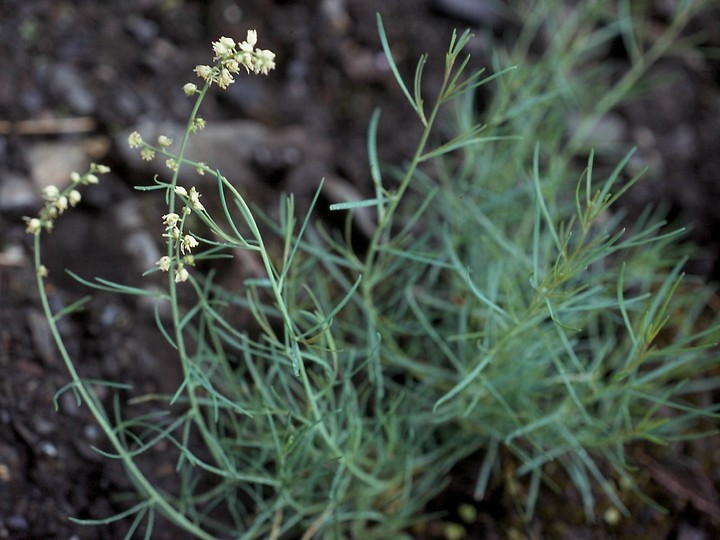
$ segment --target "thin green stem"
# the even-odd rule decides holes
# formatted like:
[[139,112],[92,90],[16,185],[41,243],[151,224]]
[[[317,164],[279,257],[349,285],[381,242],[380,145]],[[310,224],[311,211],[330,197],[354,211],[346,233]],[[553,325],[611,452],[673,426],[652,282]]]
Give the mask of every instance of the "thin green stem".
[[38,290],[43,311],[47,320],[51,333],[65,365],[74,383],[74,389],[85,403],[91,413],[120,457],[126,470],[140,492],[150,499],[150,507],[155,505],[162,510],[169,520],[201,539],[212,540],[213,536],[207,533],[191,521],[171,504],[166,496],[157,489],[153,485],[139,468],[118,437],[108,419],[104,410],[78,373],[72,360],[66,348],[62,337],[57,326],[57,322],[50,306],[44,279],[41,273],[42,264],[40,235],[36,234],[34,238],[34,265]]

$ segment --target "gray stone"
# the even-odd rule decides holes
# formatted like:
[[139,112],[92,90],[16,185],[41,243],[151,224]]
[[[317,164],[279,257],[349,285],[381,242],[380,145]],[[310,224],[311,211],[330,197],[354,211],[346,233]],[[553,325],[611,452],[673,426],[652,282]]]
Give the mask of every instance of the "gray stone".
[[37,207],[41,204],[41,199],[38,192],[34,188],[32,182],[27,178],[11,173],[6,173],[0,182],[0,211],[5,212],[18,212]]

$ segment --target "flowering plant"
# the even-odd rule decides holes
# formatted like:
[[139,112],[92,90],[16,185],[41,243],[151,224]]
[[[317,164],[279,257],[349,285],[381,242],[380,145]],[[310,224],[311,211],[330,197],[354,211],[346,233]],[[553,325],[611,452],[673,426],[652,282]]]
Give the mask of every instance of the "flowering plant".
[[[45,295],[39,237],[67,207],[80,201],[76,188],[108,170],[96,165],[64,190],[47,189],[45,209],[25,223],[35,238],[37,282],[51,329],[72,377],[72,390],[90,409],[103,430],[136,487],[139,502],[103,523],[132,517],[128,538],[144,524],[149,537],[157,512],[198,538],[407,538],[409,530],[422,532],[426,504],[446,485],[451,469],[463,458],[474,457],[478,464],[474,500],[486,498],[495,475],[524,509],[522,520],[531,520],[545,479],[552,485],[562,468],[580,495],[588,518],[603,504],[617,509],[610,517],[630,514],[630,494],[637,492],[625,448],[637,440],[664,442],[695,436],[703,420],[717,418],[718,407],[697,407],[686,396],[691,381],[717,363],[711,354],[720,326],[705,323],[708,287],[684,287],[682,263],[665,255],[680,236],[649,215],[625,229],[611,207],[638,178],[622,179],[632,151],[599,182],[592,150],[583,171],[575,169],[590,126],[626,95],[627,83],[603,71],[582,72],[589,45],[612,37],[613,31],[586,24],[582,3],[573,19],[564,20],[547,58],[535,65],[468,74],[469,58],[462,56],[473,35],[452,33],[437,94],[431,102],[422,95],[423,56],[408,86],[394,61],[380,17],[377,24],[388,64],[422,129],[415,153],[403,168],[382,166],[377,149],[378,112],[371,119],[367,145],[375,197],[331,205],[332,212],[373,211],[371,234],[361,251],[348,238],[296,217],[292,196],[282,200],[279,222],[267,219],[268,233],[262,234],[247,201],[221,172],[185,157],[186,140],[204,127],[198,107],[213,84],[226,89],[238,72],[266,74],[274,67],[274,54],[257,48],[257,34],[251,30],[243,43],[224,37],[213,43],[215,65],[195,68],[205,85],[186,84],[183,91],[197,100],[176,153],[167,135],[152,144],[133,132],[127,142],[146,159],[164,158],[171,175],[138,189],[164,194],[167,207],[162,216],[166,252],[148,272],[161,272],[167,288],[156,292],[100,281],[87,284],[106,290],[152,297],[158,326],[183,369],[183,381],[171,396],[138,396],[134,401],[158,405],[150,412],[108,414],[93,387],[101,383],[116,389],[117,383],[84,381],[67,353],[56,323],[80,305],[53,314]],[[246,252],[261,261],[261,272],[230,292],[194,267],[197,261],[231,256]],[[162,441],[176,456],[175,484],[168,490],[138,465],[139,457]],[[177,183],[182,166],[215,177],[220,211],[212,214],[211,193]],[[488,104],[483,123],[477,120],[475,90],[491,82],[501,88]],[[587,122],[568,135],[566,96],[574,106],[586,105]],[[532,16],[524,43],[552,21],[553,10]],[[579,77],[564,80],[563,92],[556,91],[558,65]],[[660,54],[655,45],[637,60],[642,67]],[[701,391],[716,388],[713,380],[697,385]],[[243,326],[230,322],[240,312]],[[441,132],[441,119],[454,130]]]

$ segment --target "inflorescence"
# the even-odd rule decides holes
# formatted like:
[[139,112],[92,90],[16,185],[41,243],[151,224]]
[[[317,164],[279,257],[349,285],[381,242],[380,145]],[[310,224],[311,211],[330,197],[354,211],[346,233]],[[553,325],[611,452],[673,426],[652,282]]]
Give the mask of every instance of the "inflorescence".
[[[257,30],[249,30],[245,40],[239,43],[228,37],[222,37],[212,44],[215,55],[213,66],[197,65],[194,72],[206,81],[205,90],[213,83],[224,89],[234,82],[233,74],[237,74],[243,66],[248,73],[265,74],[275,68],[275,54],[268,50],[255,48],[257,41]],[[195,264],[192,249],[199,245],[197,238],[184,230],[185,217],[193,212],[205,212],[204,206],[199,202],[200,194],[194,186],[188,190],[173,183],[173,190],[185,203],[181,216],[172,212],[162,216],[170,255],[164,256],[155,264],[163,271],[174,269],[176,283],[186,281],[189,276],[186,266]],[[92,164],[89,171],[83,175],[73,172],[70,185],[62,191],[55,186],[47,186],[42,192],[46,202],[37,217],[24,217],[27,232],[36,235],[44,230],[51,233],[56,218],[69,207],[74,207],[82,198],[76,187],[98,183],[97,175],[106,173],[111,170],[105,165]],[[147,161],[152,160],[158,151],[170,157],[167,151],[173,140],[165,135],[160,135],[157,147],[147,144],[138,132],[133,132],[127,137],[130,148],[141,148],[141,158]],[[190,127],[191,134],[205,127],[204,119],[195,116]],[[169,169],[176,172],[181,164],[175,155],[167,159],[166,164]],[[194,83],[188,83],[183,86],[184,93],[190,97],[200,91]],[[200,175],[205,172],[206,166],[201,162],[195,165]]]
[[[219,87],[224,89],[234,82],[233,74],[239,73],[241,67],[245,68],[248,73],[262,74],[267,75],[269,71],[275,68],[275,54],[268,50],[254,48],[257,41],[257,30],[249,30],[245,41],[236,44],[232,38],[222,36],[217,42],[213,42],[214,59],[216,63],[213,67],[206,65],[197,65],[194,72],[206,81],[217,83]],[[197,90],[191,82],[184,86],[185,94],[192,95]]]
[[110,168],[104,165],[92,163],[89,171],[82,175],[75,171],[70,176],[71,184],[61,191],[56,185],[48,185],[42,191],[45,204],[36,217],[24,217],[23,220],[27,223],[26,231],[31,234],[38,235],[43,229],[48,233],[52,231],[56,219],[69,207],[74,207],[81,201],[81,195],[77,188],[84,185],[97,184],[99,180],[97,175],[110,172]]

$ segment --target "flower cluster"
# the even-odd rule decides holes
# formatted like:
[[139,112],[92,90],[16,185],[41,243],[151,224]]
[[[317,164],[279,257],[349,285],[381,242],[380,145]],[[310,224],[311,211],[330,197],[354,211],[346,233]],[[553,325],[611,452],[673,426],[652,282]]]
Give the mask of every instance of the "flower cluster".
[[70,176],[71,183],[68,187],[62,190],[53,185],[46,186],[42,191],[45,204],[36,218],[23,217],[27,225],[26,229],[28,233],[37,235],[44,229],[48,232],[52,231],[55,219],[70,207],[76,206],[81,201],[81,194],[76,188],[80,186],[99,183],[97,174],[104,174],[110,171],[109,167],[93,163],[84,175],[74,172]]
[[197,238],[190,233],[184,231],[184,218],[191,213],[193,209],[197,211],[204,211],[204,207],[198,199],[202,196],[193,186],[189,191],[180,186],[176,186],[174,190],[176,194],[185,200],[186,205],[183,209],[182,216],[176,213],[169,213],[163,216],[163,223],[165,227],[164,237],[175,246],[175,257],[164,256],[159,259],[156,264],[162,271],[169,272],[173,264],[173,258],[176,262],[175,269],[175,282],[184,282],[190,277],[186,265],[194,265],[194,258],[191,250],[199,245]]
[[[195,73],[206,81],[214,82],[224,89],[234,82],[233,74],[239,73],[241,67],[245,68],[248,73],[263,74],[267,75],[269,71],[275,68],[275,54],[268,50],[254,48],[257,42],[257,31],[249,30],[245,41],[236,44],[232,38],[222,36],[217,42],[213,42],[213,46],[215,66],[201,65],[196,66]],[[193,95],[197,89],[191,82],[183,87],[185,94]]]

